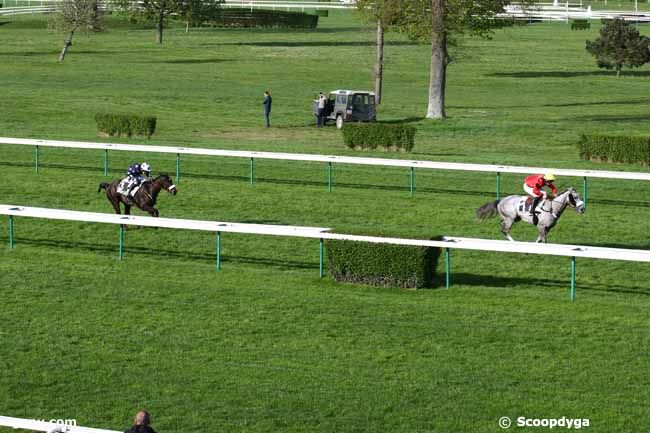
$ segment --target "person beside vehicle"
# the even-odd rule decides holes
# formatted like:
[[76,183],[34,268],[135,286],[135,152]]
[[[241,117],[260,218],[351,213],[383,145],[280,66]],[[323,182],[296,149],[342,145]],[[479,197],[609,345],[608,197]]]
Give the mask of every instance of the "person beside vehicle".
[[327,100],[323,92],[320,92],[319,95],[317,102],[317,127],[322,127],[324,122],[325,111]]
[[263,104],[264,108],[264,112],[266,123],[266,128],[270,127],[270,115],[272,103],[272,98],[269,91],[267,90],[265,91],[264,92],[264,99]]

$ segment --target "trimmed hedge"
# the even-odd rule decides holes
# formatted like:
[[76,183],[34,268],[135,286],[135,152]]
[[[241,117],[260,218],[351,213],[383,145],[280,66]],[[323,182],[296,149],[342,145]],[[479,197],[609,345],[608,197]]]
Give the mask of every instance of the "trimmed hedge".
[[354,241],[326,240],[325,244],[331,273],[336,282],[347,282],[405,288],[413,288],[432,287],[440,252],[439,248],[370,243]]
[[352,149],[375,149],[380,146],[386,150],[398,150],[406,152],[410,152],[414,146],[414,140],[416,128],[408,125],[400,124],[370,123],[346,123],[342,131],[345,145]]
[[316,29],[318,22],[319,16],[300,12],[280,11],[261,9],[237,8],[221,8],[206,24],[215,27],[246,28],[282,28],[305,29]]
[[157,119],[155,116],[145,116],[130,114],[108,113],[96,113],[95,118],[99,135],[118,136],[124,136],[131,137],[132,135],[150,138],[155,131]]
[[320,16],[321,17],[328,17],[329,15],[329,11],[326,9],[316,9],[316,15]]
[[650,137],[626,136],[583,135],[581,135],[579,142],[579,150],[581,159],[604,161],[632,163],[650,164]]

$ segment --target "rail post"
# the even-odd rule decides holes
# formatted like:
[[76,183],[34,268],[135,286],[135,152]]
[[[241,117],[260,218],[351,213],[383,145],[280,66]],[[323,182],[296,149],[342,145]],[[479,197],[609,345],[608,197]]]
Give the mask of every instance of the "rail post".
[[319,247],[319,274],[320,278],[324,278],[324,268],[323,264],[324,258],[324,243],[323,238],[320,238]]
[[570,298],[572,303],[574,302],[575,296],[575,285],[576,265],[576,259],[574,255],[572,258],[571,256],[571,287]]
[[445,252],[445,273],[446,285],[446,289],[449,289],[450,285],[450,278],[451,262],[451,258],[450,249],[446,247]]
[[104,177],[107,177],[108,175],[108,149],[105,149],[104,154]]
[[221,271],[221,232],[217,232],[216,241],[216,265],[217,271]]
[[501,174],[502,173],[498,172],[496,174],[496,200],[500,200],[500,192]]
[[330,160],[328,163],[328,192],[332,192],[332,163]]
[[14,233],[13,220],[13,216],[9,215],[9,247],[10,251],[13,251],[14,245]]
[[250,179],[249,183],[251,187],[254,185],[254,158],[251,157],[250,160]]
[[123,258],[124,235],[124,225],[121,224],[120,226],[119,243],[119,259],[122,260]]
[[179,182],[180,180],[180,155],[178,152],[176,155],[176,181]]
[[410,181],[410,196],[413,196],[414,194],[414,181],[415,171],[414,167],[411,167],[410,170],[410,177],[409,175]]
[[39,147],[37,144],[35,147],[35,172],[38,173],[39,173]]
[[588,187],[588,181],[586,176],[584,177],[583,178],[583,195],[584,209],[586,210],[587,201]]

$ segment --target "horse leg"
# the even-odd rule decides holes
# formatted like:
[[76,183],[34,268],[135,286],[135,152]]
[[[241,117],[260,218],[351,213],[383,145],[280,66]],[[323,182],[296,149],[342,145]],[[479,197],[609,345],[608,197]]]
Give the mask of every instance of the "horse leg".
[[159,215],[159,211],[155,208],[151,206],[143,206],[142,209],[143,210],[149,213],[151,217],[158,217]]
[[514,241],[514,239],[510,236],[509,231],[514,223],[514,220],[509,218],[504,218],[501,223],[501,227],[502,227],[501,231],[506,237],[509,241]]
[[549,227],[540,225],[539,224],[538,229],[539,233],[537,238],[536,243],[546,243],[546,237],[549,231]]

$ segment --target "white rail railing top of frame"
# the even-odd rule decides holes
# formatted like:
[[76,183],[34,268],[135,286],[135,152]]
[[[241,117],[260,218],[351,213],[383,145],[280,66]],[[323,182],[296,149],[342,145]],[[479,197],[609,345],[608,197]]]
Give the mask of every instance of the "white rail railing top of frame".
[[64,141],[0,137],[0,144],[89,149],[178,154],[249,158],[319,162],[415,168],[500,173],[510,173],[525,174],[553,172],[561,176],[650,181],[650,173],[613,171],[566,169],[547,167],[534,167],[465,163],[442,162],[419,160],[410,160],[311,154],[281,153],[270,152],[226,150],[202,148],[128,144]]

